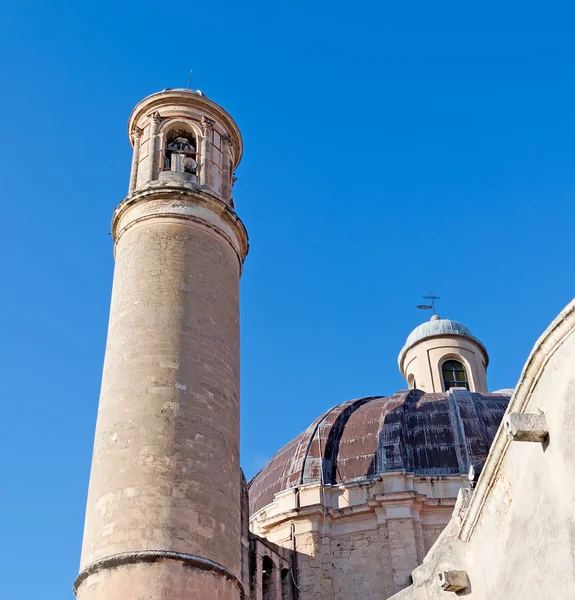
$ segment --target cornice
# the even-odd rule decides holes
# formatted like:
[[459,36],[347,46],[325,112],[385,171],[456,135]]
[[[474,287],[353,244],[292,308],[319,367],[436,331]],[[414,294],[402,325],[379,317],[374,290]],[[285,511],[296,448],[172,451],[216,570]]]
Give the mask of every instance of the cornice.
[[[364,503],[339,508],[327,507],[320,503],[312,504],[297,508],[290,508],[282,512],[277,512],[267,516],[266,511],[273,507],[273,503],[261,509],[250,518],[250,523],[266,530],[272,529],[286,522],[302,519],[323,518],[324,512],[330,523],[354,515],[367,514],[376,512],[376,509],[407,503],[412,505],[420,510],[426,507],[436,507],[454,508],[456,501],[456,497],[435,498],[414,490],[401,490],[393,492],[386,492],[376,493]],[[462,480],[459,476],[451,478],[456,481]]]
[[219,105],[205,96],[197,94],[190,90],[184,89],[167,89],[160,92],[155,93],[143,99],[136,105],[131,114],[128,123],[128,131],[129,139],[134,126],[144,117],[152,113],[159,112],[161,115],[162,109],[180,106],[187,106],[199,109],[204,117],[221,122],[225,125],[226,131],[232,138],[236,151],[234,169],[239,165],[243,151],[243,143],[241,133],[237,125],[229,113]]
[[209,559],[195,555],[165,550],[147,550],[121,553],[97,561],[89,565],[79,573],[75,581],[73,591],[76,596],[80,586],[91,576],[104,570],[116,569],[122,566],[165,561],[175,561],[187,567],[196,568],[200,570],[211,572],[228,580],[236,587],[239,592],[241,600],[245,600],[246,596],[244,588],[240,580],[228,569],[222,565]]
[[[225,240],[232,248],[237,255],[241,271],[244,260],[249,250],[249,243],[247,231],[243,223],[235,211],[218,197],[206,189],[190,183],[187,189],[181,186],[163,184],[156,186],[152,185],[136,191],[121,202],[113,212],[111,232],[114,242],[114,255],[118,243],[123,234],[135,225],[147,220],[168,218],[191,221],[200,224]],[[187,202],[209,210],[220,218],[236,235],[237,243],[232,240],[223,228],[217,226],[196,215],[189,215],[178,212],[168,206],[165,212],[154,211],[147,215],[145,214],[131,220],[119,229],[120,222],[126,212],[138,205],[143,205],[153,201],[164,201],[168,202],[181,201]]]

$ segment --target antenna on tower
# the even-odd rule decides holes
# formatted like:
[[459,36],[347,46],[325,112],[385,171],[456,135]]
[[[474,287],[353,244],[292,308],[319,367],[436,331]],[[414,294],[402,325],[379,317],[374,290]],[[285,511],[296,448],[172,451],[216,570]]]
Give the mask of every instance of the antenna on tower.
[[432,291],[430,291],[428,295],[423,296],[424,299],[431,300],[431,304],[423,304],[417,305],[417,308],[423,310],[432,310],[434,315],[436,314],[435,307],[435,300],[437,300],[442,299],[438,296],[434,295]]
[[188,89],[191,89],[192,77],[192,70],[190,70],[189,75],[189,80]]

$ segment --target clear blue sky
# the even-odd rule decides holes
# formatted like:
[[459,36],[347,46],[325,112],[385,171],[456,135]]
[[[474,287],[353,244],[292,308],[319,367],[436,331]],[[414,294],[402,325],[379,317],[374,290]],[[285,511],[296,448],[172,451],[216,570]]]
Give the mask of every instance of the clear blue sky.
[[389,394],[404,387],[395,359],[409,331],[426,317],[414,308],[430,288],[441,296],[440,315],[463,321],[486,345],[491,355],[490,389],[513,386],[535,340],[574,294],[575,142],[574,16],[570,3],[368,2],[278,2],[156,3],[3,0],[0,9],[0,97],[3,230],[0,242],[2,257],[2,379],[0,533],[0,598],[8,600],[68,600],[78,564],[113,267],[109,226],[112,210],[127,191],[131,153],[125,129],[130,110],[142,97],[166,87],[186,87],[189,69],[194,68],[194,84],[234,115],[244,135],[245,151],[235,191],[238,212],[250,232],[251,246],[242,282],[242,463],[249,477],[280,447],[331,405],[362,395]]

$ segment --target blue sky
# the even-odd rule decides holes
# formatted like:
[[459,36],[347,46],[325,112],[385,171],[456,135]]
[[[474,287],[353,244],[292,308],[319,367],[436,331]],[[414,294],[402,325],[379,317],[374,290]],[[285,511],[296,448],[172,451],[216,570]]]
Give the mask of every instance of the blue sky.
[[250,234],[251,246],[242,282],[242,463],[248,476],[327,407],[357,396],[392,393],[405,386],[397,369],[396,357],[409,331],[428,316],[414,309],[430,289],[442,297],[439,314],[463,321],[484,343],[492,356],[488,376],[490,389],[514,386],[534,341],[573,295],[575,155],[574,13],[569,3],[363,2],[285,2],[151,3],[4,0],[0,5],[0,95],[3,232],[1,239],[3,291],[0,302],[4,321],[0,344],[3,372],[0,450],[3,462],[0,502],[0,598],[68,600],[78,564],[113,268],[109,226],[112,210],[127,191],[131,153],[125,129],[130,110],[142,97],[165,87],[187,87],[189,69],[194,69],[194,84],[234,115],[244,135],[245,151],[235,190],[236,207]]

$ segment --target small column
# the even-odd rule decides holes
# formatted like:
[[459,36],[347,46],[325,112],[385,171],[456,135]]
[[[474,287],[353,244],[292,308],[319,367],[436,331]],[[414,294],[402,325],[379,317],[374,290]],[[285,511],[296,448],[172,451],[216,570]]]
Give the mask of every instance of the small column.
[[262,600],[262,589],[263,569],[262,562],[263,564],[263,559],[262,555],[257,552],[258,551],[257,544],[255,547],[256,555],[255,566],[254,583],[252,591],[252,600]]
[[143,131],[140,127],[134,126],[131,136],[133,147],[133,153],[129,186],[129,190],[128,194],[130,194],[134,191],[136,187],[138,170],[140,151],[140,146],[141,138]]
[[206,117],[202,117],[202,132],[203,134],[201,148],[200,182],[201,185],[205,185],[210,187],[214,184],[209,181],[209,165],[211,158],[211,146],[212,132],[215,122],[211,119]]
[[282,592],[281,571],[279,557],[278,558],[278,564],[274,563],[274,582],[275,600],[282,600]]
[[150,160],[147,181],[151,181],[157,179],[157,135],[162,119],[160,113],[156,111],[151,116],[150,145]]
[[223,155],[223,163],[222,186],[222,197],[224,201],[229,203],[231,196],[232,179],[231,164],[231,154],[233,146],[233,142],[231,136],[227,134],[222,135]]

